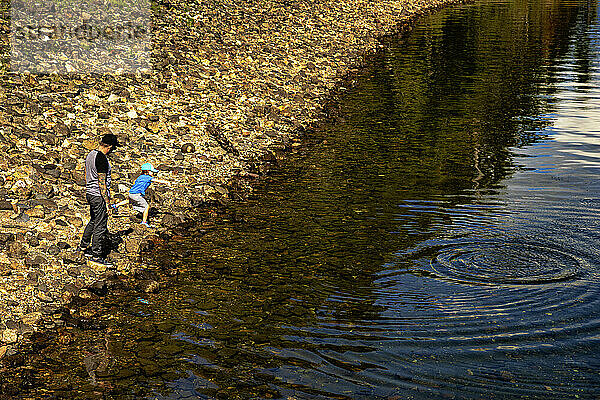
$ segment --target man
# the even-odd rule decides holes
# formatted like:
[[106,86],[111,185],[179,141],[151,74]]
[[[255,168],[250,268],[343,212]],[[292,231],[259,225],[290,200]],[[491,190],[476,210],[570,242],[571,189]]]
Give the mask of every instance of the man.
[[102,138],[97,149],[90,152],[87,156],[85,162],[86,190],[86,199],[90,207],[90,214],[91,218],[85,229],[78,249],[84,252],[85,257],[91,257],[92,261],[109,267],[113,267],[106,259],[105,242],[108,229],[107,228],[108,217],[107,206],[110,202],[111,166],[106,156],[116,149],[120,144],[117,138],[114,134],[106,134]]

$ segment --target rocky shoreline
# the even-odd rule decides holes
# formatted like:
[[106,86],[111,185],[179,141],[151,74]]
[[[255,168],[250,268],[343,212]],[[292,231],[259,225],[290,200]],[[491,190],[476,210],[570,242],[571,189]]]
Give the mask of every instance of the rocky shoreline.
[[[381,47],[381,38],[406,28],[418,14],[457,1],[449,0],[344,0],[320,2],[251,0],[245,1],[220,0],[179,2],[163,0],[153,10],[153,70],[133,75],[21,74],[9,72],[6,56],[2,65],[0,123],[0,359],[17,351],[19,344],[36,332],[69,323],[64,311],[106,292],[109,287],[136,280],[135,290],[156,291],[160,285],[140,260],[140,254],[149,254],[155,243],[182,225],[195,225],[206,205],[225,204],[234,194],[252,191],[252,182],[265,174],[268,162],[281,158],[287,149],[301,145],[302,136],[327,116],[326,105],[343,86],[344,80],[356,73],[369,54]],[[159,176],[174,183],[173,187],[152,186],[151,203],[161,212],[150,221],[156,228],[146,229],[127,207],[109,219],[109,230],[123,239],[112,256],[116,272],[89,268],[75,248],[89,217],[84,195],[83,160],[88,151],[96,147],[98,138],[105,133],[115,133],[124,146],[111,156],[113,191],[122,200],[144,162],[151,162],[160,170]],[[6,2],[3,8],[2,52],[8,52],[8,14]]]

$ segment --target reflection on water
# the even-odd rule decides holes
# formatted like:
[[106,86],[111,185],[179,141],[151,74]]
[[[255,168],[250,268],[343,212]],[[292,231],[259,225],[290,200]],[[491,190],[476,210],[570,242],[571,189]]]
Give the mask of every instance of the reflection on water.
[[599,211],[598,147],[598,52],[599,28],[595,1],[513,1],[489,1],[436,13],[380,54],[341,101],[342,119],[313,136],[306,152],[296,154],[246,202],[237,205],[203,236],[171,242],[160,261],[178,266],[184,273],[168,282],[159,294],[110,298],[96,306],[98,330],[66,329],[4,376],[3,390],[18,396],[89,398],[201,399],[205,398],[392,399],[417,398],[589,398],[600,393],[598,342],[600,338]]

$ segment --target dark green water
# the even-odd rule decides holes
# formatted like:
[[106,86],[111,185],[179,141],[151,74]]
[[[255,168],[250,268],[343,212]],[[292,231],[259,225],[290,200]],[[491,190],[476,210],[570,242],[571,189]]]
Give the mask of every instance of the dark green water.
[[411,33],[390,43],[339,102],[342,119],[313,134],[305,148],[291,156],[247,202],[232,205],[231,212],[200,238],[170,242],[158,261],[177,265],[183,272],[156,294],[108,299],[99,306],[102,330],[69,329],[15,371],[14,388],[37,398],[199,399],[212,398],[355,399],[510,398],[598,398],[600,394],[600,277],[598,215],[600,203],[599,22],[596,2],[558,1],[489,1],[445,10],[423,19]]

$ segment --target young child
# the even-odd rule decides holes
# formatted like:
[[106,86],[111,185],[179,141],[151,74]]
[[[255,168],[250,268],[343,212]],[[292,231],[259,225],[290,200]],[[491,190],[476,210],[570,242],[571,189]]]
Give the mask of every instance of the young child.
[[170,185],[170,182],[158,179],[153,177],[153,173],[159,172],[149,163],[144,163],[141,167],[142,174],[137,178],[129,192],[129,199],[115,204],[111,207],[116,210],[120,206],[130,203],[135,211],[142,213],[142,226],[151,227],[148,223],[149,204],[145,198],[146,190],[152,182]]

